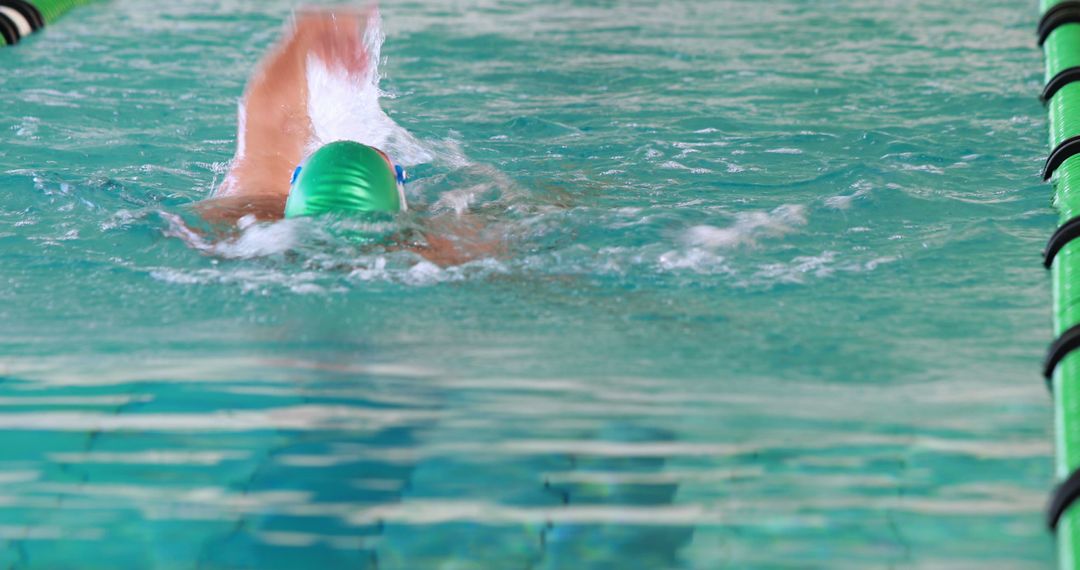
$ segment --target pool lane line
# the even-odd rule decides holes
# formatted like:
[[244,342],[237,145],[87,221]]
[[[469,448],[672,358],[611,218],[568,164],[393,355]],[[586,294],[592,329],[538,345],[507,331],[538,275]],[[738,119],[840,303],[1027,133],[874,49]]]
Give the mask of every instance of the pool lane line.
[[1041,0],[1041,15],[1037,31],[1038,43],[1042,46],[1045,64],[1044,87],[1040,96],[1047,108],[1050,152],[1042,170],[1042,177],[1053,184],[1054,206],[1059,215],[1059,224],[1043,251],[1043,263],[1051,273],[1053,297],[1053,325],[1054,339],[1043,362],[1043,372],[1054,400],[1055,478],[1059,483],[1051,496],[1046,513],[1046,524],[1057,536],[1059,567],[1066,570],[1080,570],[1080,510],[1076,504],[1080,498],[1080,349],[1080,285],[1080,139],[1080,0]]
[[13,45],[37,31],[53,23],[60,17],[74,7],[90,2],[94,0],[0,0],[0,46]]

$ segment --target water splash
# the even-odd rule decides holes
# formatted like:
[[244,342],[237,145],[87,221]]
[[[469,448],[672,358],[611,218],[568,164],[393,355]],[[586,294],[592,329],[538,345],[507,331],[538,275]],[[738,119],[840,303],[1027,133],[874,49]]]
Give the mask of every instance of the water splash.
[[807,223],[805,206],[787,204],[768,212],[757,211],[736,213],[734,224],[723,229],[708,225],[699,225],[691,228],[684,234],[684,240],[689,244],[713,249],[730,248],[742,245],[752,245],[764,237],[778,237],[793,232],[799,227]]
[[313,130],[313,138],[307,145],[308,155],[327,143],[343,140],[351,140],[385,150],[399,164],[407,166],[430,162],[435,156],[421,142],[387,115],[380,106],[379,100],[384,94],[379,87],[380,78],[379,65],[382,45],[385,39],[379,12],[372,9],[363,34],[363,45],[368,60],[361,73],[350,73],[343,68],[331,66],[314,55],[309,56],[307,62],[308,110]]

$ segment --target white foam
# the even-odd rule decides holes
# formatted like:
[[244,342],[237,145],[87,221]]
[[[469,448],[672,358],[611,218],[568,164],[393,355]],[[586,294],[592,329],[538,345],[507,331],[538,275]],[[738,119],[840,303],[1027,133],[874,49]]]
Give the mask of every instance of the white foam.
[[725,228],[719,228],[708,225],[699,225],[691,228],[684,234],[684,239],[689,245],[715,249],[754,244],[759,237],[780,236],[795,231],[795,227],[806,225],[805,206],[785,204],[769,212],[760,211],[739,213],[733,225]]
[[864,197],[870,193],[870,184],[860,180],[851,186],[857,190],[853,193],[848,195],[838,195],[824,199],[824,206],[841,210],[850,208],[853,201],[858,198]]
[[36,135],[41,124],[40,119],[33,117],[23,117],[19,124],[11,127],[16,130],[16,136],[28,138],[35,141],[37,139]]
[[667,161],[660,165],[661,168],[669,169],[684,170],[690,171],[691,173],[698,174],[705,174],[713,172],[706,168],[692,168],[676,161],[671,161]]
[[723,273],[733,273],[732,269],[728,266],[724,257],[699,248],[692,248],[686,251],[670,251],[660,255],[657,261],[660,268],[667,271],[688,270],[698,273],[708,274]]
[[792,259],[790,263],[782,264],[770,264],[762,266],[755,276],[756,280],[768,283],[784,283],[799,284],[804,283],[807,275],[819,278],[829,277],[835,270],[833,265],[838,253],[831,251],[825,251],[815,256],[798,256]]
[[385,279],[389,278],[389,273],[386,268],[386,258],[379,255],[369,267],[359,267],[351,271],[347,278],[363,281],[369,281]]
[[165,235],[179,238],[190,247],[209,254],[226,258],[245,259],[281,254],[293,248],[300,240],[298,233],[302,220],[283,220],[272,223],[257,223],[252,215],[242,216],[236,224],[240,232],[237,236],[214,242],[189,227],[180,216],[166,212],[159,212],[168,224]]
[[407,284],[414,285],[428,285],[440,282],[446,280],[447,276],[446,272],[438,266],[428,261],[421,261],[409,269],[405,275],[404,280]]
[[242,100],[238,104],[237,114],[238,112],[238,125],[237,148],[234,161],[238,162],[245,156],[246,148],[246,138],[245,134],[246,126],[246,108]]

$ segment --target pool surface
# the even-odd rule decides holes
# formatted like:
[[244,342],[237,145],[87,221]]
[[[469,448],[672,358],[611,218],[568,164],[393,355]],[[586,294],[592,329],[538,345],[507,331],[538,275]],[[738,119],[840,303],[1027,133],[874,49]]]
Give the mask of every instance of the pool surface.
[[498,255],[445,268],[409,252],[348,238],[349,219],[250,224],[219,236],[187,232],[201,223],[189,207],[220,183],[234,150],[237,102],[249,72],[275,38],[295,2],[113,0],[82,7],[17,47],[0,49],[0,553],[0,569],[503,569],[1048,568],[1056,555],[1041,514],[1052,480],[1050,403],[1038,365],[1050,335],[1050,290],[1038,255],[1056,220],[1038,174],[1046,147],[1033,2],[666,0],[388,0],[383,4],[382,106],[399,127],[388,149],[411,170],[410,213],[386,222],[391,232],[414,236],[440,215],[465,211],[481,233],[506,244]]

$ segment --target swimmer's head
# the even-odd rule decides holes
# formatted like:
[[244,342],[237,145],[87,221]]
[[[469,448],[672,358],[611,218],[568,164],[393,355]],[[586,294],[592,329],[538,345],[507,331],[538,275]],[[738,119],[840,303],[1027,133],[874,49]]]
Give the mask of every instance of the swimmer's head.
[[393,164],[385,153],[367,145],[350,141],[338,141],[319,148],[294,172],[291,188],[285,208],[285,217],[311,216],[330,212],[349,214],[369,212],[394,212],[407,210],[403,189],[404,172]]

